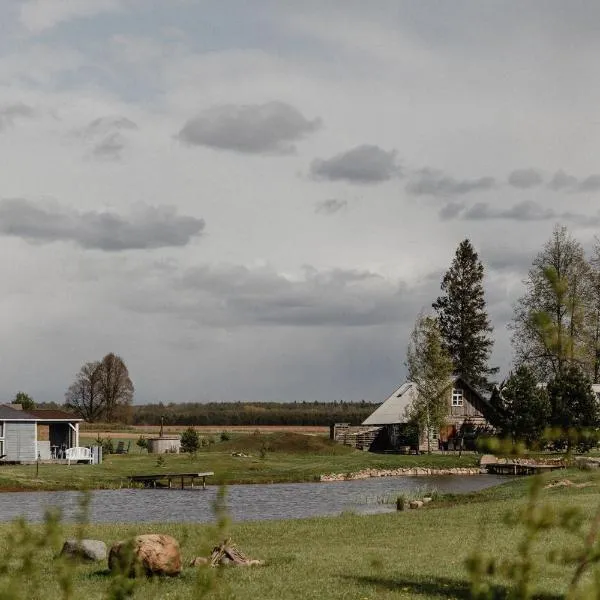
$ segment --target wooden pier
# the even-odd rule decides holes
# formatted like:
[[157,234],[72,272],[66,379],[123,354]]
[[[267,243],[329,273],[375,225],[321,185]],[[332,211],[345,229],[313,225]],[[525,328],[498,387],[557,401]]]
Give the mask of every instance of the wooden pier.
[[502,475],[531,475],[566,468],[564,464],[532,464],[512,462],[504,463],[500,462],[490,463],[484,465],[488,473]]
[[[128,476],[129,481],[133,483],[142,483],[144,487],[151,488],[164,487],[171,488],[173,480],[180,480],[181,484],[181,489],[184,489],[186,478],[190,483],[190,487],[194,488],[194,482],[201,479],[202,483],[202,488],[206,489],[206,477],[213,476],[215,472],[201,472],[199,473],[166,473],[143,475],[136,475]],[[164,481],[167,483],[160,483]]]

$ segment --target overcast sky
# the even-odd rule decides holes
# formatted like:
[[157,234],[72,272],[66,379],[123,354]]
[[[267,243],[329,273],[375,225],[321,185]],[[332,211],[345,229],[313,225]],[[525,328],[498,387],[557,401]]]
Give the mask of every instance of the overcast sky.
[[529,264],[559,221],[589,247],[600,224],[599,9],[597,1],[354,1],[46,0],[0,1],[0,321],[0,393],[6,402],[22,389],[41,401],[60,401],[81,365],[112,351],[124,357],[136,386],[136,402],[232,400],[382,400],[403,381],[406,340],[419,311],[430,307],[459,241],[470,237],[485,265],[487,299],[496,339],[493,361],[506,374],[512,359],[507,325]]

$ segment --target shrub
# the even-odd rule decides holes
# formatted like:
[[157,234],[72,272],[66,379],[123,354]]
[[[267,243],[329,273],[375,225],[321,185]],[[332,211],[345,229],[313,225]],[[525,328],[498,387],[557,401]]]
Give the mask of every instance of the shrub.
[[181,435],[181,452],[193,453],[197,452],[200,447],[200,437],[197,431],[192,427],[188,427]]
[[136,445],[140,448],[140,452],[141,451],[145,449],[148,450],[148,440],[142,436],[140,434],[140,436],[136,442]]
[[221,431],[220,438],[222,442],[224,442],[228,441],[231,439],[231,435],[228,432],[224,431],[222,433]]

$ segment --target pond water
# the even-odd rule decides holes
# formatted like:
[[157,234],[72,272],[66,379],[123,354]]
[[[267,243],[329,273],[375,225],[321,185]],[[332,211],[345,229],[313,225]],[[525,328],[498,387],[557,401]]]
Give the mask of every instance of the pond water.
[[[236,521],[249,520],[284,519],[337,515],[344,511],[363,513],[385,512],[396,509],[393,505],[381,503],[383,498],[392,498],[404,491],[434,489],[443,493],[467,493],[506,482],[508,478],[490,475],[462,476],[389,477],[342,482],[234,485],[227,486],[227,503],[231,517]],[[213,505],[218,490],[216,486],[207,486],[206,490],[198,489],[137,489],[99,490],[92,493],[89,520],[94,523],[109,522],[209,522],[214,520]],[[23,516],[30,521],[41,521],[47,507],[61,507],[64,520],[73,521],[78,512],[79,492],[12,492],[0,494],[0,521],[7,521]]]

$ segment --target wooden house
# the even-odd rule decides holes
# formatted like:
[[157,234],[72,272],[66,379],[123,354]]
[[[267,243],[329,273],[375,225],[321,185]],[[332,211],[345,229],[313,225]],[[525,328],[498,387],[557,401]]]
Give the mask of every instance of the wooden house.
[[25,411],[21,409],[19,405],[0,405],[0,461],[11,462],[32,462],[39,459],[43,460],[64,459],[69,448],[79,447],[79,425],[83,420],[70,413],[59,410],[35,410]]
[[404,383],[396,390],[361,424],[365,426],[381,426],[381,434],[375,442],[373,449],[381,450],[416,451],[426,451],[428,447],[427,438],[428,432],[430,437],[429,446],[434,450],[455,448],[465,429],[476,430],[483,427],[488,427],[490,417],[493,413],[493,409],[485,396],[461,376],[455,376],[449,384],[446,392],[448,405],[446,424],[438,431],[419,431],[408,422],[407,413],[416,396],[416,385],[411,382]]

